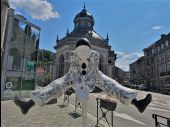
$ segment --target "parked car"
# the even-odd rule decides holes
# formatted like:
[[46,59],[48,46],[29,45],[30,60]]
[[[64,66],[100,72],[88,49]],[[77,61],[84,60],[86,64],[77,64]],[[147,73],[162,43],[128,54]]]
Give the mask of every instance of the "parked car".
[[162,93],[165,94],[170,95],[170,84],[165,84],[162,90]]
[[129,84],[124,84],[123,86],[130,88],[131,88],[131,85]]
[[140,85],[138,85],[137,84],[136,89],[140,90]]
[[140,84],[139,87],[140,90],[148,90],[148,85],[146,84]]
[[131,87],[133,89],[137,89],[138,87],[138,85],[132,84]]

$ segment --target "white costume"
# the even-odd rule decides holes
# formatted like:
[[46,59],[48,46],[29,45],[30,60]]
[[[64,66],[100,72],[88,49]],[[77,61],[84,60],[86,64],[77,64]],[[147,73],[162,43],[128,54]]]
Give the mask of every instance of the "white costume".
[[75,51],[71,54],[70,59],[70,67],[68,73],[67,73],[62,77],[53,81],[48,85],[42,89],[38,89],[32,92],[30,97],[37,105],[41,106],[47,104],[51,99],[55,99],[59,97],[64,93],[67,88],[73,87],[78,97],[82,99],[86,99],[87,101],[89,93],[94,90],[95,86],[99,87],[101,89],[105,92],[109,94],[117,97],[122,103],[126,104],[130,104],[132,100],[136,98],[137,96],[137,92],[131,89],[125,87],[121,85],[116,81],[108,77],[101,72],[98,68],[100,56],[98,52],[91,50],[90,55],[90,56],[87,63],[83,63]]

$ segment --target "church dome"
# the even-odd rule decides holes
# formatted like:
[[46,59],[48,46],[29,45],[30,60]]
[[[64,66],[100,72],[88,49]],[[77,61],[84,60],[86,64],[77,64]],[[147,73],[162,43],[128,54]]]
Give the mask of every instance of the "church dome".
[[88,17],[92,19],[93,19],[93,16],[88,12],[86,12],[88,11],[84,8],[81,12],[76,15],[74,19],[75,20],[78,18],[84,17]]
[[99,46],[97,47],[107,48],[108,44],[108,40],[104,39],[96,32],[95,31],[93,28],[94,24],[94,20],[93,16],[89,13],[88,12],[85,7],[85,4],[84,7],[81,12],[80,12],[75,16],[74,21],[74,29],[71,33],[67,32],[65,37],[59,40],[57,36],[57,46],[56,48],[61,46],[65,44],[71,45],[69,44],[75,45],[75,41],[76,42],[81,38],[86,38],[90,40],[91,43],[92,41],[92,45]]
[[76,31],[77,30],[93,30],[94,23],[94,19],[92,15],[88,12],[87,11],[85,8],[85,4],[84,7],[84,9],[79,13],[75,16],[74,21]]

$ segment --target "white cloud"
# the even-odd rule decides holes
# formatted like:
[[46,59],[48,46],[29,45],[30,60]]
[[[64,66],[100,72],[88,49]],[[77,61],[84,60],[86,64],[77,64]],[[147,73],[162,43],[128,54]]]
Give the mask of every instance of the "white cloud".
[[152,28],[153,30],[157,30],[161,29],[161,26],[153,26]]
[[57,18],[59,17],[59,13],[56,11],[54,11],[52,6],[51,3],[50,3],[46,0],[10,0],[9,2],[11,7],[16,10],[17,9],[23,10],[34,19],[43,20],[43,21],[48,20],[51,18]]
[[141,52],[134,52],[130,53],[120,52],[119,51],[115,53],[117,53],[117,59],[115,64],[118,68],[119,67],[125,71],[129,71],[129,64],[130,64],[135,61],[142,56],[143,56],[143,53]]

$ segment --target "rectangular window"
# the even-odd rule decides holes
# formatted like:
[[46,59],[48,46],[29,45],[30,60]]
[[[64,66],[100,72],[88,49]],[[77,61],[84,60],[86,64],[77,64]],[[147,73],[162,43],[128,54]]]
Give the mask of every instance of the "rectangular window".
[[160,50],[160,46],[158,46],[157,49],[158,53]]
[[16,44],[11,44],[10,47],[9,53],[8,57],[7,70],[13,70],[22,71],[23,65],[23,61],[24,51],[23,47]]
[[161,44],[161,49],[165,48],[164,47],[164,43]]
[[170,62],[168,62],[167,65],[167,75],[170,75]]
[[165,41],[165,45],[167,48],[168,44],[168,40]]
[[154,54],[154,48],[152,48],[152,54]]

